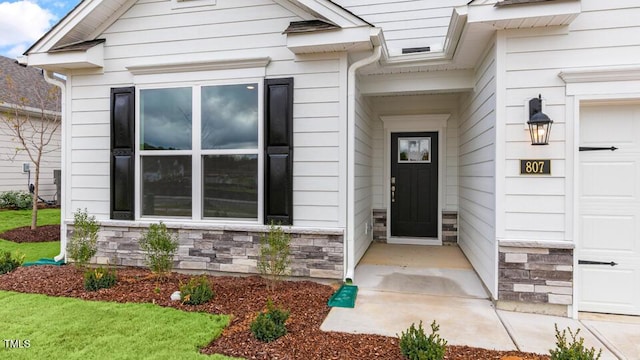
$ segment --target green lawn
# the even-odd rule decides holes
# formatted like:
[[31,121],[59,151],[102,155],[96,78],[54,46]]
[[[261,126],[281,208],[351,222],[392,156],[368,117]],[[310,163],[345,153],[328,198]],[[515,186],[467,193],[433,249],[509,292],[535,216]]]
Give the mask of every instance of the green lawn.
[[[115,303],[86,301],[75,299],[0,291],[0,318],[2,322],[0,329],[0,358],[23,359],[40,359],[49,358],[72,359],[229,359],[221,355],[207,356],[199,353],[198,349],[220,335],[224,328],[228,323],[228,317],[203,313],[185,312],[150,304]],[[29,348],[7,348],[4,340],[19,340],[23,346],[24,340],[28,340]]]
[[43,258],[52,258],[56,256],[60,253],[60,242],[56,241],[57,242],[28,243],[16,243],[0,239],[0,251],[8,251],[12,253],[18,252],[25,255],[25,262],[34,261]]
[[[25,254],[25,261],[34,261],[43,258],[51,258],[59,254],[60,248],[60,242],[28,243],[16,243],[0,239],[0,251],[8,251],[13,252],[17,250],[22,254]],[[12,229],[19,227],[28,226],[31,224],[31,210],[20,210],[16,211],[0,211],[0,233]],[[51,225],[60,224],[60,209],[43,209],[38,211],[38,225]]]
[[[31,222],[31,210],[9,210],[5,211],[0,211],[0,233],[14,228],[26,226],[30,226]],[[38,225],[53,225],[60,224],[60,209],[42,209],[38,211]]]

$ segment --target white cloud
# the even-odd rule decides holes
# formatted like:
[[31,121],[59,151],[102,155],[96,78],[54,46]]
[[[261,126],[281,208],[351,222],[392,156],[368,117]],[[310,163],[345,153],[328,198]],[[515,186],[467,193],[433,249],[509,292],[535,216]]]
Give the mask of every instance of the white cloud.
[[41,8],[38,4],[27,0],[12,2],[0,2],[0,34],[4,34],[0,38],[0,51],[10,57],[14,57],[22,53],[32,44],[42,36],[51,26],[56,18],[49,10]]

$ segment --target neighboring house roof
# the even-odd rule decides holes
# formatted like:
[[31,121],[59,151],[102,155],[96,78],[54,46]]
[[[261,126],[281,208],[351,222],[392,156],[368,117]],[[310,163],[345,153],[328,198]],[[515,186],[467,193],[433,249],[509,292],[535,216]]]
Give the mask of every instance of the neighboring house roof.
[[[0,85],[0,102],[7,104],[15,104],[15,101],[10,100],[16,98],[12,91],[5,86],[6,77],[10,77],[17,86],[18,97],[29,99],[30,103],[26,106],[38,108],[39,104],[34,103],[39,96],[37,95],[46,93],[53,85],[47,83],[44,78],[42,70],[36,68],[20,66],[16,60],[2,56],[0,56]],[[50,101],[46,103],[46,110],[55,111],[60,112],[60,96],[57,97],[57,101]],[[55,91],[58,91],[58,95],[60,90],[56,86]]]

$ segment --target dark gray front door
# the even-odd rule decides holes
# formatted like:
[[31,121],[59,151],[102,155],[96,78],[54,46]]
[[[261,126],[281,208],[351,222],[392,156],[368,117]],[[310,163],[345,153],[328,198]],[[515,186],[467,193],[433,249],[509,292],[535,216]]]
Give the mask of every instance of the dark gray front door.
[[438,132],[412,132],[410,133],[391,133],[391,182],[390,186],[391,222],[391,236],[406,237],[424,237],[437,238],[438,182]]

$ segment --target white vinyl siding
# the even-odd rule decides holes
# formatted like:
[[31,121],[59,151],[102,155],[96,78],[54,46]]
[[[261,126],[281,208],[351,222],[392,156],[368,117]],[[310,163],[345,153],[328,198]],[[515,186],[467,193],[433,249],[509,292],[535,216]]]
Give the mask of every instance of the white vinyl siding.
[[[573,104],[568,103],[564,83],[558,75],[562,71],[592,67],[600,67],[637,65],[640,57],[640,27],[637,20],[640,16],[640,4],[634,0],[601,1],[597,0],[583,0],[581,13],[565,31],[554,29],[540,29],[528,31],[507,31],[505,60],[506,112],[505,125],[506,145],[504,202],[505,206],[504,237],[508,239],[566,241],[572,241],[575,236],[572,224],[570,209],[573,202],[573,169],[567,159],[571,159],[576,144],[572,142],[574,122],[565,117],[573,112]],[[522,126],[526,122],[525,101],[542,93],[544,105],[543,111],[554,121],[550,135],[550,144],[546,146],[531,147],[528,131]],[[551,159],[551,175],[540,177],[519,175],[519,158]],[[604,92],[612,93],[608,88]]]
[[[30,183],[35,183],[35,166],[31,161],[26,152],[21,150],[16,155],[16,149],[21,147],[17,139],[14,138],[7,129],[3,128],[7,124],[0,120],[0,192],[11,191],[21,191],[28,192],[28,182],[29,178],[28,173],[23,172],[23,163],[29,163],[31,171]],[[39,192],[40,197],[48,201],[54,200],[56,193],[56,186],[54,182],[53,170],[61,170],[60,143],[60,129],[58,129],[54,135],[50,145],[46,148],[41,161]],[[33,120],[37,123],[38,120]]]
[[403,48],[420,47],[435,45],[443,45],[445,37],[447,33],[450,20],[454,7],[468,4],[468,0],[343,0],[333,0],[338,4],[377,27],[382,28],[389,49],[399,51]]
[[373,197],[373,137],[374,133],[373,126],[373,115],[370,100],[360,95],[360,91],[356,84],[355,109],[355,132],[353,135],[355,138],[355,177],[354,212],[355,220],[354,225],[355,243],[354,252],[355,264],[362,257],[373,239],[371,230]]
[[[340,183],[346,182],[346,174],[340,174],[341,162],[338,140],[344,136],[343,129],[344,115],[341,111],[340,84],[342,62],[339,54],[325,54],[295,59],[294,55],[286,46],[286,36],[282,33],[292,21],[302,20],[271,0],[218,0],[216,6],[171,10],[171,0],[158,1],[144,0],[136,3],[113,24],[97,37],[106,39],[104,50],[105,56],[104,74],[77,72],[68,77],[72,103],[71,126],[73,150],[68,161],[71,165],[70,177],[73,189],[90,188],[101,190],[90,193],[72,192],[67,205],[69,219],[72,209],[86,206],[91,213],[102,219],[109,218],[109,104],[110,88],[136,85],[134,77],[127,67],[138,65],[213,61],[268,57],[272,59],[266,68],[266,78],[294,77],[294,143],[293,214],[295,226],[316,227],[341,227],[345,225],[343,210],[345,205],[340,203]],[[251,71],[235,70],[178,73],[147,76],[146,86],[220,81],[242,83],[244,78],[256,80]]]
[[461,98],[460,108],[459,139],[459,210],[458,243],[487,287],[495,297],[496,269],[496,211],[495,175],[496,167],[496,49],[493,41],[476,69],[474,90]]

